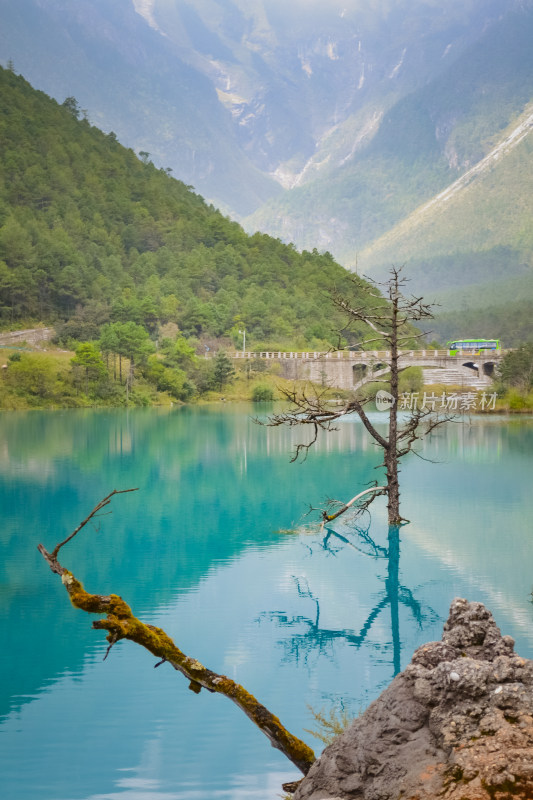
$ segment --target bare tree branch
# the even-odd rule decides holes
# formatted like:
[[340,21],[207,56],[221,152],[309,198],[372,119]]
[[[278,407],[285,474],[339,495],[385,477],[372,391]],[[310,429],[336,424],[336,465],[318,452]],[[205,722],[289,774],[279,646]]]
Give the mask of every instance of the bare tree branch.
[[138,491],[138,488],[132,488],[124,490],[114,490],[99,502],[91,512],[66,539],[56,545],[50,556],[56,559],[60,549],[67,543],[76,536],[83,527],[88,524],[88,522],[96,516],[101,509],[110,504],[113,497],[117,494],[127,493],[129,492]]
[[[356,413],[372,438],[383,449],[387,483],[386,488],[389,526],[403,523],[399,508],[399,460],[411,451],[415,443],[451,418],[435,416],[429,409],[416,410],[405,423],[399,424],[398,416],[399,400],[399,375],[405,368],[400,363],[402,356],[401,347],[407,342],[417,340],[427,334],[410,329],[413,322],[432,317],[431,306],[418,296],[407,296],[402,292],[407,279],[402,276],[402,268],[392,266],[388,280],[381,284],[370,281],[374,287],[382,287],[384,296],[380,295],[357,276],[352,277],[351,282],[356,290],[356,302],[352,302],[334,289],[331,294],[333,304],[344,312],[348,318],[347,331],[351,324],[362,323],[378,334],[378,338],[363,339],[359,346],[366,348],[378,342],[386,345],[387,354],[386,361],[389,377],[391,401],[387,436],[382,435],[372,423],[364,408],[365,401],[360,400],[356,395],[341,407],[332,408],[325,393],[317,393],[312,396],[306,391],[285,391],[284,395],[293,405],[289,410],[271,417],[266,425],[310,425],[314,433],[310,442],[297,444],[294,462],[304,450],[306,455],[317,440],[319,429],[333,430],[333,422],[349,414]],[[364,503],[368,504],[380,493],[376,492]],[[364,302],[363,298],[371,298],[380,302]]]
[[296,446],[296,452],[291,461],[296,461],[302,451],[307,452],[317,440],[318,430],[322,429],[328,431],[335,430],[332,423],[341,418],[354,413],[358,415],[371,436],[384,448],[388,448],[388,442],[377,430],[366,415],[364,408],[364,401],[353,398],[340,407],[330,407],[326,390],[309,394],[305,388],[301,390],[293,389],[281,389],[282,394],[292,405],[292,409],[270,415],[267,423],[257,419],[253,420],[258,424],[270,427],[285,425],[291,427],[303,425],[310,425],[313,429],[314,435],[312,440],[308,443],[301,443]]

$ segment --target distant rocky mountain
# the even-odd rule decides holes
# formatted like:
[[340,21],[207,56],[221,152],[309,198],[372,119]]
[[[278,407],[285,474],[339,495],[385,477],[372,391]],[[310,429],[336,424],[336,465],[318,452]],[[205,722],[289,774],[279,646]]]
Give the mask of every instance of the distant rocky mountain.
[[[358,254],[424,203],[428,202],[476,165],[509,136],[533,99],[533,9],[531,4],[514,8],[488,26],[480,37],[423,86],[405,95],[384,112],[372,136],[350,159],[268,203],[247,221],[248,227],[265,229],[302,247],[309,247],[312,240],[318,247],[331,250],[345,265],[354,266]],[[369,265],[359,259],[362,269]],[[500,150],[503,159],[508,151]],[[390,252],[385,258],[390,263]]]
[[[455,124],[443,149],[456,173],[452,180],[381,236],[368,243],[359,254],[359,267],[364,272],[378,278],[386,273],[391,263],[405,264],[413,289],[438,304],[438,318],[434,326],[435,335],[443,340],[459,335],[466,336],[501,337],[505,346],[514,346],[533,338],[533,88],[533,11],[516,14],[490,36],[490,47],[476,49],[462,62],[463,91],[455,96]],[[472,91],[464,102],[464,85],[467,81]],[[476,82],[471,77],[475,66],[481,79]]]
[[[512,0],[448,0],[441,5],[428,0],[384,0],[378,4],[354,0],[290,0],[113,0],[113,4],[103,0],[0,0],[0,60],[9,61],[34,85],[60,101],[73,94],[94,123],[106,131],[113,130],[124,144],[150,153],[156,166],[171,167],[178,178],[192,185],[209,200],[242,218],[287,188],[303,185],[312,179],[351,165],[358,153],[379,129],[385,113],[402,97],[440,73],[508,9]],[[298,222],[281,230],[299,244]],[[260,218],[269,228],[274,227],[267,213]],[[305,235],[312,239],[315,220]]]
[[426,85],[404,96],[385,112],[373,137],[347,163],[269,202],[247,221],[250,229],[261,228],[304,247],[314,245],[332,251],[341,262],[379,280],[393,264],[405,264],[412,290],[439,304],[432,334],[442,341],[457,335],[501,337],[505,346],[514,346],[533,337],[533,76],[533,3],[520,3],[488,27],[478,40]]

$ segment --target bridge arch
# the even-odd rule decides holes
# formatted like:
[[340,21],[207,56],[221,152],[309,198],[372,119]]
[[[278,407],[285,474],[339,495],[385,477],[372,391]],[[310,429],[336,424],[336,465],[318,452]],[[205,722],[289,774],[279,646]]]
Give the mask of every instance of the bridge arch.
[[358,384],[362,381],[365,381],[367,375],[368,369],[368,365],[364,363],[360,363],[352,365],[353,381],[354,385]]
[[497,365],[497,362],[491,361],[484,361],[482,365],[483,374],[491,378],[493,378],[495,374],[495,369]]
[[475,362],[471,361],[463,362],[462,366],[466,367],[473,370],[477,372],[478,376],[485,376],[490,378],[494,378],[495,369],[497,362],[484,360],[479,362]]
[[462,363],[462,366],[472,370],[476,372],[479,375],[480,368],[478,363],[471,361],[467,361]]

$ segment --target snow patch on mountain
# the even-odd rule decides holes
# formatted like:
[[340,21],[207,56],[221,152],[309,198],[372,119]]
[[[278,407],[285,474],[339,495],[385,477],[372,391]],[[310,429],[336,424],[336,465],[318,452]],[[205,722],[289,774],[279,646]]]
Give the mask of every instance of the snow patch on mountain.
[[348,162],[362,146],[364,144],[369,141],[378,129],[383,117],[383,111],[376,111],[367,121],[362,127],[358,134],[355,138],[350,152],[340,161],[340,166],[342,166]]
[[145,19],[149,26],[160,33],[162,35],[166,36],[157,23],[154,16],[153,11],[155,4],[155,0],[132,0],[136,13]]
[[327,54],[329,59],[332,60],[339,60],[339,56],[337,52],[336,45],[336,43],[332,42],[328,42],[327,49]]
[[399,61],[389,74],[389,78],[392,79],[396,77],[404,62],[405,56],[408,48],[404,48],[403,50]]

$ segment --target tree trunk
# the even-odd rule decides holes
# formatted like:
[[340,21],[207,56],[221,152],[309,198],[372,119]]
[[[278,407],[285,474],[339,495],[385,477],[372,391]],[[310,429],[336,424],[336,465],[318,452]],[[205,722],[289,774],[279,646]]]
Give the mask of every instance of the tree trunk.
[[393,400],[389,413],[389,428],[388,445],[386,449],[384,458],[387,476],[388,512],[388,524],[394,526],[400,524],[401,520],[399,508],[399,501],[400,497],[399,488],[397,447],[398,439],[398,429],[397,418],[399,397],[398,340],[398,287],[394,285],[390,294],[392,308],[391,331],[390,343],[391,349],[390,372],[390,387]]
[[390,448],[385,454],[385,459],[387,483],[387,489],[388,501],[387,505],[388,513],[388,522],[390,526],[396,526],[402,523],[402,519],[400,513],[400,499],[398,469],[398,459],[396,449]]

